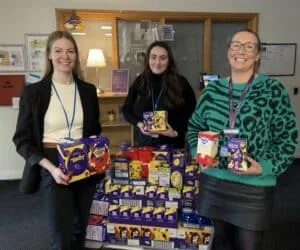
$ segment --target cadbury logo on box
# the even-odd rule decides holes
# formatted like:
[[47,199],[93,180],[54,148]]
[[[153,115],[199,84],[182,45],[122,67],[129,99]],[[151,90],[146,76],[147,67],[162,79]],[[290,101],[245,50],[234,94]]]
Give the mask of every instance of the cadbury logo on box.
[[73,163],[84,160],[84,157],[86,156],[82,155],[77,155],[79,156],[74,156],[70,159],[72,162]]
[[232,149],[236,149],[240,147],[240,145],[238,144],[235,143],[237,142],[229,142],[228,145],[228,147]]

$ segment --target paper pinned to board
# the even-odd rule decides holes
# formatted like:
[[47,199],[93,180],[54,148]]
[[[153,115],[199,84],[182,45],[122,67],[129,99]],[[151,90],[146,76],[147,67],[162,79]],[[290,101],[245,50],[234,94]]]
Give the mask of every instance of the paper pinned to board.
[[27,72],[25,76],[25,81],[26,85],[32,84],[37,82],[41,80],[43,75],[43,72]]
[[12,97],[12,108],[15,109],[19,109],[19,107],[20,97]]

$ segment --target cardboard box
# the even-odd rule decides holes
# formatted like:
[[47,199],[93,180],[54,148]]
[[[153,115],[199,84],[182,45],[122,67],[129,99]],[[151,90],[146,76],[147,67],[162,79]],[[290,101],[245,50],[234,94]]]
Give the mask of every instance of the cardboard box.
[[141,226],[135,225],[130,225],[118,223],[111,223],[109,222],[107,226],[107,241],[112,244],[117,244],[135,246],[139,246],[140,244],[141,230]]
[[201,164],[206,165],[213,165],[216,161],[216,157],[218,152],[219,138],[219,134],[215,132],[207,131],[202,131],[198,133],[198,141],[197,148],[196,161]]
[[141,241],[141,245],[155,247],[153,248],[166,249],[173,249],[175,246],[177,233],[177,229],[173,228],[164,227],[150,226],[142,226],[141,228],[142,232]]
[[104,173],[108,168],[110,163],[109,146],[109,141],[107,137],[101,136],[94,136],[92,137],[75,140],[69,138],[65,138],[60,140],[57,146],[58,154],[58,160],[59,166],[65,174],[70,177],[70,183],[86,178],[90,177],[92,175]]
[[57,145],[58,155],[58,160],[59,166],[65,174],[70,177],[70,183],[86,178],[90,177],[90,172],[88,166],[88,160],[86,144],[81,140],[77,140],[65,139],[60,141],[61,142]]
[[248,166],[247,162],[245,158],[247,153],[247,143],[246,139],[238,138],[230,138],[228,141],[227,145],[228,157],[228,169],[232,171],[240,171],[242,172],[247,170]]
[[105,217],[96,215],[90,215],[88,225],[86,231],[86,239],[98,241],[102,242],[106,241],[107,222],[107,220]]
[[143,113],[143,117],[145,126],[145,130],[149,131],[154,132],[164,131],[167,130],[167,111],[165,111],[159,110],[161,111],[156,111],[152,112],[152,111]]
[[107,137],[103,136],[92,136],[85,139],[85,143],[87,144],[87,150],[89,169],[91,173],[90,172],[91,175],[104,173],[108,168],[110,164],[109,140]]
[[204,227],[199,229],[195,229],[179,227],[177,230],[177,243],[176,247],[180,249],[193,250],[198,250],[200,249],[207,250],[211,249],[213,233],[213,227]]

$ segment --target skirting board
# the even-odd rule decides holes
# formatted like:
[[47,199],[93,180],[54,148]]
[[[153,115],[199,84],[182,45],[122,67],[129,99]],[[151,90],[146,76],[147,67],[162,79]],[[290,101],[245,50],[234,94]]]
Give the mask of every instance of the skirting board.
[[10,169],[6,170],[1,169],[0,174],[0,180],[12,180],[21,179],[23,169],[19,169],[13,170]]

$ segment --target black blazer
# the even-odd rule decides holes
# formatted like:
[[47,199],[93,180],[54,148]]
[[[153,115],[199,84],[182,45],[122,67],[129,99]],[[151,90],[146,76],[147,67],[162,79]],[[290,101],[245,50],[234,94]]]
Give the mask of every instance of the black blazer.
[[[41,159],[46,157],[43,152],[42,142],[44,130],[44,117],[49,105],[51,93],[51,87],[52,81],[50,75],[37,83],[25,87],[21,97],[18,118],[15,133],[13,137],[17,152],[25,159],[25,166],[20,186],[20,191],[24,193],[33,193],[39,190],[40,176],[40,167],[38,164]],[[92,135],[99,135],[102,129],[99,120],[100,113],[97,95],[95,86],[78,79],[75,79],[82,104],[83,114],[83,138]]]

